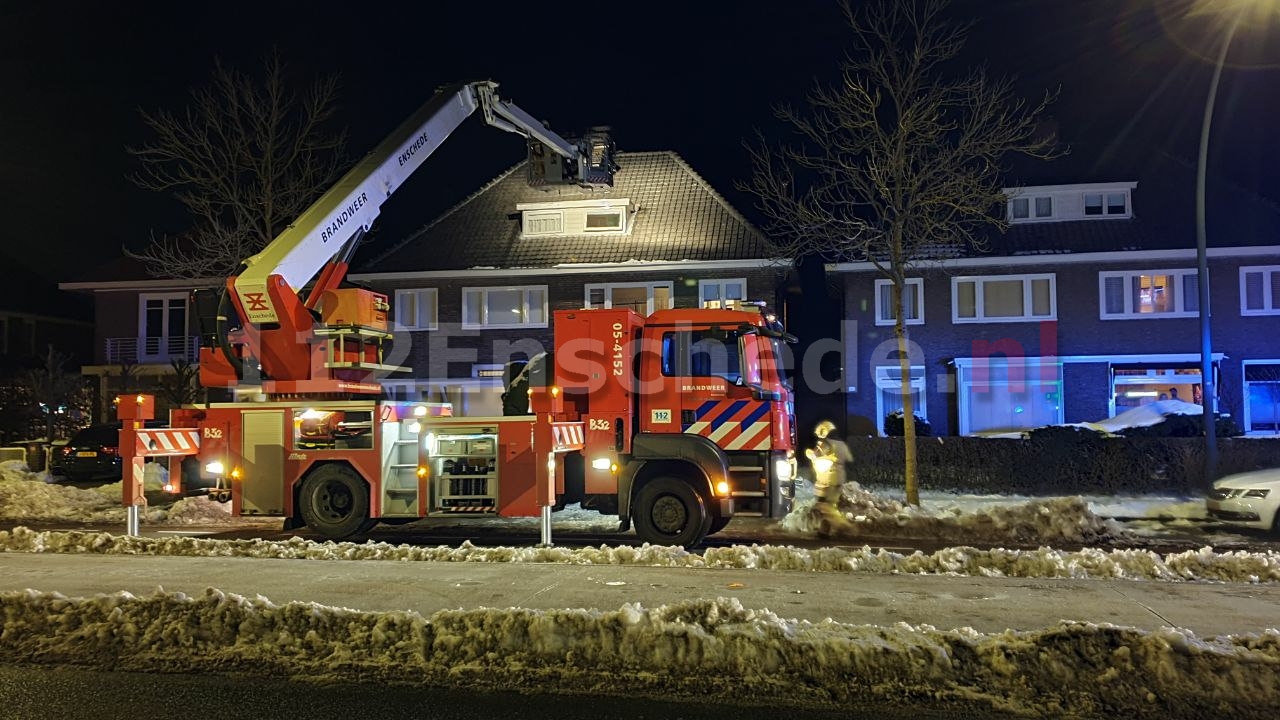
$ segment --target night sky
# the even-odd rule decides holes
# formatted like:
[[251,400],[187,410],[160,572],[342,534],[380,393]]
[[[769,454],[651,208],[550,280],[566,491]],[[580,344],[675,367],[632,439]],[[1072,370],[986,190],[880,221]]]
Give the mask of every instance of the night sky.
[[[71,280],[118,256],[120,245],[142,246],[150,233],[180,230],[185,217],[173,202],[133,186],[125,177],[135,167],[124,147],[147,139],[137,109],[180,109],[191,87],[207,83],[216,55],[237,69],[257,72],[266,53],[276,47],[299,79],[338,72],[342,79],[340,123],[347,128],[352,157],[364,153],[446,82],[487,77],[500,82],[502,94],[566,135],[593,125],[612,125],[620,151],[675,150],[750,217],[752,199],[732,189],[749,172],[741,143],[758,129],[780,134],[769,108],[776,102],[801,100],[815,79],[832,80],[849,36],[836,5],[825,0],[702,2],[563,3],[443,2],[405,4],[370,2],[250,3],[233,0],[215,3],[0,2],[0,205],[3,247],[54,280]],[[1072,144],[1076,165],[1098,176],[1081,180],[1124,180],[1106,172],[1111,160],[1153,152],[1157,145],[1193,158],[1210,66],[1202,59],[1210,21],[1159,23],[1180,0],[956,0],[952,14],[975,21],[966,55],[967,64],[984,63],[996,74],[1014,75],[1027,95],[1060,86],[1062,96],[1052,111],[1061,135]],[[1244,187],[1280,201],[1276,92],[1280,54],[1280,21],[1269,27],[1247,27],[1235,44],[1232,59],[1251,66],[1225,74],[1215,128],[1215,170]],[[375,244],[391,244],[523,158],[523,141],[471,119],[385,207]]]

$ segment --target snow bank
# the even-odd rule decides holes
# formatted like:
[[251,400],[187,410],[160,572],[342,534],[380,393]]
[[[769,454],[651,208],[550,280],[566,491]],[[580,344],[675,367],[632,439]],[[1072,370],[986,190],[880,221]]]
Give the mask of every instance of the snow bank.
[[[1115,541],[1128,535],[1117,522],[1098,517],[1089,508],[1089,503],[1080,497],[1064,498],[1029,499],[1022,502],[981,508],[957,505],[913,506],[870,492],[852,482],[844,485],[838,508],[850,523],[836,532],[838,537],[853,538],[860,536],[916,538],[927,538],[960,543],[985,542],[1069,542],[1083,544]],[[797,496],[794,508],[782,521],[782,528],[790,532],[811,533],[817,532],[821,516],[811,492]]]
[[1200,405],[1179,400],[1158,400],[1128,410],[1108,419],[1087,424],[1107,432],[1116,433],[1128,428],[1147,427],[1162,422],[1170,415],[1200,415],[1204,411]]
[[315,542],[296,537],[286,541],[213,539],[184,536],[154,537],[119,536],[106,533],[37,531],[20,526],[11,532],[0,530],[0,552],[93,553],[119,555],[196,556],[328,560],[372,560],[414,562],[547,563],[815,571],[823,572],[941,574],[1030,578],[1102,578],[1169,581],[1280,582],[1280,553],[1216,552],[1212,548],[1162,555],[1147,550],[1085,550],[1072,552],[1041,548],[1037,550],[980,549],[956,546],[931,553],[903,554],[869,547],[808,549],[773,545],[758,545],[709,548],[699,555],[677,547],[645,545],[638,547],[477,547],[465,541],[460,547],[425,547],[384,543]]
[[862,702],[982,701],[999,710],[1052,716],[1097,714],[1181,718],[1268,716],[1280,701],[1280,632],[1201,638],[1187,631],[1168,627],[1154,633],[1108,625],[1065,623],[1039,631],[984,634],[968,628],[945,631],[927,625],[882,627],[785,619],[769,611],[745,609],[737,599],[703,599],[650,608],[629,603],[616,610],[485,609],[441,611],[427,617],[411,612],[365,612],[306,603],[275,604],[260,596],[252,599],[209,589],[202,598],[160,591],[144,598],[122,593],[80,599],[29,590],[0,594],[0,661],[73,665],[113,671],[251,673],[357,682],[394,682],[473,689],[551,691],[584,695],[661,695],[780,706],[794,704],[846,707]]
[[[0,462],[0,519],[33,522],[72,522],[125,524],[126,511],[122,504],[123,491],[121,482],[86,488],[51,483],[41,474],[31,473],[21,461]],[[232,521],[229,505],[214,502],[205,497],[193,497],[178,500],[168,507],[150,507],[145,514],[144,521],[153,524],[218,524]],[[144,467],[144,491],[158,492],[165,481],[167,473],[161,464],[149,463]]]

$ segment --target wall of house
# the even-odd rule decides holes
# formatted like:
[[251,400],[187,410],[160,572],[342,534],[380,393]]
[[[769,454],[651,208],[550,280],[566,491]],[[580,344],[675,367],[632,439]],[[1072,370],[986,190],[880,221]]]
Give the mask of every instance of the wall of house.
[[607,274],[564,274],[549,270],[546,275],[512,277],[508,279],[488,277],[466,279],[380,282],[369,284],[373,289],[388,294],[394,307],[396,290],[434,288],[437,292],[438,329],[433,330],[398,331],[387,361],[410,368],[412,372],[391,374],[386,380],[435,380],[472,378],[474,365],[494,365],[552,348],[553,332],[550,321],[545,328],[492,329],[475,330],[461,328],[463,288],[546,285],[548,295],[548,321],[556,310],[579,309],[585,305],[585,285],[609,282],[625,283],[671,281],[674,305],[678,308],[698,306],[698,280],[746,278],[748,298],[775,303],[779,277],[777,269],[765,268],[684,273],[669,270]]
[[[923,357],[912,362],[925,365],[927,414],[936,434],[954,434],[957,430],[954,359],[1006,354],[1036,356],[1199,354],[1199,318],[1100,319],[1099,272],[1110,270],[1152,271],[1195,268],[1195,261],[1136,261],[1101,264],[1070,263],[933,270],[915,274],[924,278],[924,325],[908,326],[909,337],[922,349]],[[1221,410],[1238,417],[1242,409],[1242,360],[1280,358],[1280,344],[1273,329],[1280,316],[1241,317],[1240,266],[1280,264],[1280,254],[1265,257],[1217,258],[1210,260],[1210,307],[1214,309],[1212,320],[1213,351],[1227,355],[1220,366],[1219,393]],[[875,428],[876,400],[872,367],[897,363],[892,327],[875,326],[875,273],[855,272],[844,276],[846,327],[844,333],[846,386],[857,388],[845,394],[851,432],[860,434]],[[1054,272],[1056,283],[1056,321],[957,323],[952,319],[952,279],[972,275],[1011,275]],[[1063,413],[1065,422],[1091,421],[1107,417],[1111,390],[1108,363],[1068,363],[1063,366]]]

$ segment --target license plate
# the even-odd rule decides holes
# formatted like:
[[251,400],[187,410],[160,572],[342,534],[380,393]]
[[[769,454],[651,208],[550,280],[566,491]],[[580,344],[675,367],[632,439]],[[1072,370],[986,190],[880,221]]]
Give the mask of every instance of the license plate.
[[81,451],[76,453],[76,457],[96,457],[98,452],[93,451]]

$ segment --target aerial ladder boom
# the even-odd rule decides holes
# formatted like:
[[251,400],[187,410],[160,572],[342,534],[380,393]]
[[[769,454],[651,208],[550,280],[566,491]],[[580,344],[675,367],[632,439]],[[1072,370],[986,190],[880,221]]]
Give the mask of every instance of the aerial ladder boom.
[[[245,260],[241,274],[229,279],[216,314],[216,347],[201,352],[202,383],[208,386],[237,384],[244,377],[245,353],[257,359],[266,378],[293,383],[287,392],[322,391],[330,378],[306,346],[315,333],[314,323],[321,300],[341,283],[362,236],[371,228],[383,204],[462,122],[479,110],[487,124],[528,138],[532,157],[535,142],[561,158],[562,177],[553,180],[591,187],[613,185],[612,145],[605,132],[593,132],[574,143],[559,136],[516,105],[499,97],[493,81],[479,81],[445,86],[360,161],[261,251]],[[231,316],[240,318],[242,351],[233,351],[227,338]],[[344,390],[376,392],[376,386],[346,383]],[[312,286],[304,302],[300,294],[310,282]]]

